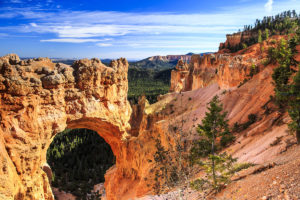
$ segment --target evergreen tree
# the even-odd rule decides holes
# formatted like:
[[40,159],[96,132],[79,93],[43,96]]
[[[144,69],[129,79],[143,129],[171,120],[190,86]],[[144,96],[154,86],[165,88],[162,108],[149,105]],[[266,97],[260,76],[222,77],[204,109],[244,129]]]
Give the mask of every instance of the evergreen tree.
[[[208,111],[201,124],[198,125],[197,131],[201,139],[196,143],[194,145],[191,150],[191,158],[192,162],[204,167],[208,175],[207,179],[200,179],[194,182],[193,181],[194,188],[199,189],[205,189],[205,187],[211,187],[216,190],[219,190],[222,185],[226,183],[229,179],[224,172],[230,170],[234,161],[235,161],[232,157],[226,154],[217,154],[217,152],[221,146],[224,146],[230,142],[234,140],[234,136],[230,133],[228,124],[228,120],[226,118],[227,112],[223,112],[223,107],[216,95],[209,104]],[[208,155],[208,161],[204,162],[200,158]]]
[[268,40],[269,38],[269,29],[266,28],[265,31],[265,39]]
[[258,43],[262,43],[262,33],[260,29],[258,32]]
[[275,96],[276,102],[280,108],[282,108],[286,107],[286,101],[288,100],[289,86],[289,79],[292,73],[291,70],[291,65],[295,63],[296,62],[293,57],[293,51],[286,40],[282,39],[279,43],[276,49],[272,47],[269,51],[269,59],[271,59],[273,63],[278,63],[279,65],[278,67],[273,70],[272,78],[274,82],[273,81],[275,88],[274,87],[275,92]]
[[290,91],[291,97],[289,103],[289,107],[288,112],[292,120],[292,121],[289,125],[290,130],[295,131],[298,144],[300,144],[300,64],[298,67],[298,71],[293,80],[293,84],[291,86],[291,93]]

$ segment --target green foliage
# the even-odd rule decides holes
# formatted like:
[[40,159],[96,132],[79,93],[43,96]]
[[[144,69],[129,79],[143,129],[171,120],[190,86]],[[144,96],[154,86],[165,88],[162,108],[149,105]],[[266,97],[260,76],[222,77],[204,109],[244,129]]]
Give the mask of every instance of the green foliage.
[[94,185],[99,183],[104,182],[104,175],[107,169],[113,165],[115,161],[115,159],[110,147],[96,132],[85,129],[75,129],[73,130],[66,130],[56,136],[47,151],[47,160],[53,172],[52,182],[52,186],[57,187],[62,190],[72,193],[80,199],[90,199],[98,194],[93,194],[90,198],[86,195],[90,193]]
[[300,66],[299,64],[297,74],[295,75],[293,79],[293,83],[291,85],[289,100],[289,107],[288,112],[292,120],[292,121],[289,125],[290,130],[296,132],[296,138],[297,136],[298,145],[300,142]]
[[198,179],[192,182],[191,185],[192,188],[198,190],[202,190],[212,189],[217,192],[230,182],[230,178],[235,171],[234,166],[235,161],[236,163],[236,159],[232,158],[232,156],[225,153],[223,153],[219,155],[214,155],[210,154],[208,159],[207,161],[203,161],[200,166],[202,166],[206,172],[206,176],[203,178]]
[[251,78],[259,72],[259,70],[258,66],[257,66],[253,63],[251,66],[250,70],[250,74],[249,75]]
[[264,46],[261,46],[260,49],[261,53],[265,52],[264,51]]
[[221,138],[224,136],[229,135],[231,134],[228,127],[228,121],[226,118],[227,112],[223,112],[223,108],[218,97],[219,96],[215,96],[209,104],[208,111],[206,114],[205,118],[202,120],[202,124],[199,124],[198,127],[197,132],[198,132],[200,136],[207,138],[207,140],[211,143],[215,143],[216,138],[220,137]]
[[294,58],[294,54],[296,45],[295,45],[291,42],[287,42],[286,40],[282,39],[278,44],[276,48],[270,48],[269,51],[269,58],[270,62],[275,63],[280,65],[276,68],[275,68],[272,75],[273,83],[275,87],[275,97],[277,105],[281,108],[285,107],[286,106],[286,102],[288,99],[288,95],[290,87],[288,83],[289,83],[289,79],[292,74],[291,66],[297,63],[297,62]]
[[246,83],[249,79],[247,78],[245,78],[242,83],[241,81],[240,83],[237,87],[239,88]]
[[208,156],[211,152],[211,144],[209,140],[204,138],[200,140],[198,140],[194,142],[190,152],[190,161],[194,164],[198,163],[200,158],[203,158]]
[[243,43],[242,44],[243,49],[246,49],[248,47],[247,44]]
[[[166,150],[164,146],[162,146],[160,140],[156,138],[156,148],[157,150],[154,155],[154,161],[160,165],[160,169],[155,171],[155,183],[153,188],[155,193],[159,194],[163,191],[164,187],[165,186],[172,187],[178,179],[176,171],[176,166],[169,165],[172,160],[172,157],[170,156],[170,152]],[[169,168],[171,167],[172,169]]]
[[[207,176],[192,183],[193,188],[200,189],[204,189],[211,188],[215,190],[218,190],[225,184],[229,181],[229,176],[226,172],[230,171],[232,164],[236,161],[230,155],[224,154],[219,155],[216,153],[220,148],[225,146],[234,140],[234,136],[230,132],[228,126],[228,121],[226,118],[227,113],[223,111],[223,107],[216,95],[209,103],[208,111],[203,119],[201,124],[198,125],[197,131],[201,139],[194,144],[191,150],[190,157],[192,163],[197,164],[201,166],[206,170]],[[201,158],[202,158],[208,156],[208,160],[203,162]]]
[[[236,52],[244,48],[244,44],[248,46],[250,46],[256,43],[262,43],[262,41],[269,38],[270,36],[275,35],[285,35],[293,33],[299,31],[300,22],[300,18],[294,10],[292,11],[286,11],[281,13],[274,16],[271,16],[265,17],[261,20],[257,19],[254,25],[245,25],[242,34],[241,42],[238,44],[234,46],[227,46],[226,48],[230,50],[232,52]],[[224,45],[221,49],[226,47],[225,46]],[[246,37],[242,36],[246,35]]]
[[233,127],[232,130],[232,132],[240,132],[246,130],[248,128],[257,121],[257,116],[254,114],[249,114],[248,117],[248,121],[244,123],[240,124],[236,122]]
[[246,169],[250,167],[255,166],[255,164],[251,163],[237,163],[235,164],[234,164],[232,169],[229,171],[227,172],[230,174],[234,174],[242,170]]
[[268,40],[269,38],[269,29],[267,27],[265,30],[265,39]]
[[[154,192],[158,195],[171,189],[175,187],[181,187],[185,184],[188,179],[189,172],[188,169],[188,165],[186,165],[188,159],[186,154],[183,154],[184,149],[182,145],[176,142],[176,151],[172,148],[162,146],[160,139],[156,139],[156,151],[154,155],[154,160],[156,163],[157,168],[154,169],[154,183],[153,188]],[[183,196],[180,191],[179,194],[172,194],[174,200],[178,196]],[[152,160],[147,161],[152,163]],[[183,199],[182,197],[178,199]]]
[[128,85],[129,83],[128,99],[131,103],[135,104],[138,102],[138,98],[143,95],[145,95],[150,104],[155,103],[157,100],[157,96],[163,94],[167,93],[169,90],[170,85],[171,69],[157,71],[152,69],[134,68],[129,68],[128,75]]
[[270,60],[271,63],[282,65],[282,66],[288,68],[286,69],[290,69],[290,65],[295,64],[295,61],[293,57],[293,52],[295,48],[295,46],[293,47],[291,47],[288,41],[284,39],[281,39],[277,45],[277,47],[275,48],[271,47],[269,50],[269,54],[268,56]]
[[288,41],[282,39],[279,43],[276,48],[269,48],[269,58],[270,62],[280,65],[273,70],[272,78],[274,86],[275,96],[275,101],[283,113],[287,109],[292,121],[289,125],[290,130],[296,132],[296,137],[299,145],[300,143],[300,82],[300,66],[298,66],[298,73],[294,76],[293,83],[290,83],[290,78],[295,71],[292,69],[299,63],[294,59],[294,55],[298,53],[296,47],[300,42],[300,31],[299,27],[292,39]]
[[262,34],[261,30],[258,30],[258,43],[262,43]]
[[161,60],[149,60],[148,58],[135,62],[131,62],[129,63],[132,68],[147,69],[156,70],[154,71],[159,71],[168,69],[172,68],[177,65],[178,60],[167,61]]

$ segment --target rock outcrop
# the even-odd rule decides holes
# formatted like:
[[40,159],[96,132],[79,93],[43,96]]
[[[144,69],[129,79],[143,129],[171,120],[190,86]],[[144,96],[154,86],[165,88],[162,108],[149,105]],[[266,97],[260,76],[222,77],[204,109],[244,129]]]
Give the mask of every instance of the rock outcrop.
[[[110,145],[117,159],[115,172],[124,171],[121,166],[124,162],[130,161],[123,152],[126,141],[130,136],[126,131],[131,128],[128,122],[131,115],[131,108],[127,100],[128,83],[127,78],[128,63],[124,58],[112,62],[108,68],[97,59],[85,59],[77,61],[71,66],[53,63],[47,58],[20,60],[17,55],[12,54],[0,58],[0,178],[0,199],[28,199],[32,200],[53,199],[52,193],[47,175],[49,170],[43,171],[46,161],[46,151],[55,135],[67,128],[86,128],[96,130]],[[106,178],[111,182],[106,182],[106,187],[108,199],[116,199],[124,194],[118,194],[119,190],[115,187],[123,176],[120,172],[120,179]],[[129,171],[126,176],[131,176]],[[113,172],[110,176],[114,176]]]
[[231,34],[227,34],[226,37],[226,41],[224,43],[220,43],[219,50],[224,50],[232,48],[239,46],[241,46],[243,42],[244,43],[248,42],[251,38],[254,38],[258,36],[257,33],[248,31],[242,31],[244,32],[240,32]]
[[[237,86],[241,84],[246,80],[251,78],[250,70],[254,65],[257,71],[262,70],[264,67],[263,62],[267,54],[267,50],[270,46],[275,45],[271,42],[271,38],[267,41],[265,41],[261,44],[256,44],[246,49],[233,54],[220,52],[216,53],[208,54],[202,56],[198,55],[193,55],[190,62],[187,67],[182,68],[181,66],[183,62],[179,61],[176,69],[172,70],[171,75],[171,81],[170,92],[189,91],[205,87],[212,84],[217,83],[222,89],[226,89]],[[231,40],[227,40],[228,43]]]

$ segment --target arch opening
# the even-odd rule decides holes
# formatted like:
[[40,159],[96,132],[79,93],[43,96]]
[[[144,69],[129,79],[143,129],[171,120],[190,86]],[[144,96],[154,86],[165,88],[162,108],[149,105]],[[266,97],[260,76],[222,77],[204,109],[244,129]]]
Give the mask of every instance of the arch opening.
[[[90,129],[81,128],[79,129],[67,129],[60,133],[56,134],[47,151],[47,162],[51,168],[52,174],[47,173],[54,195],[61,195],[60,190],[71,194],[78,199],[90,199],[92,194],[93,197],[100,197],[104,193],[105,193],[103,184],[104,182],[104,175],[108,169],[114,165],[116,161],[116,159],[112,151],[110,146],[97,132]],[[98,185],[99,192],[93,190],[95,185]]]

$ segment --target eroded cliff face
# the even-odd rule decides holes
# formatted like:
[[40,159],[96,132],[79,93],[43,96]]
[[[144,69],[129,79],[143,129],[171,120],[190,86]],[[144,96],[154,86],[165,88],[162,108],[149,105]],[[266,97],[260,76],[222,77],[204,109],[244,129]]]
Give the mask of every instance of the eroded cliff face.
[[[67,128],[87,128],[97,131],[111,147],[117,159],[115,173],[119,173],[124,162],[130,161],[123,151],[126,144],[124,141],[130,137],[126,130],[130,129],[129,121],[131,113],[131,108],[127,100],[127,92],[128,88],[127,77],[128,63],[124,58],[112,62],[109,68],[102,64],[100,60],[96,59],[89,60],[85,59],[77,61],[71,66],[52,63],[50,59],[44,58],[25,60],[20,60],[17,55],[9,55],[0,58],[0,167],[0,199],[28,199],[32,200],[53,199],[52,193],[46,173],[42,169],[46,160],[46,151],[55,135]],[[120,179],[113,179],[114,173],[110,173],[107,177],[106,187],[108,199],[118,199],[117,197],[122,195],[116,187],[124,175],[120,173]],[[133,175],[128,172],[127,176]],[[131,187],[129,182],[127,187]]]
[[[264,69],[263,62],[267,55],[267,49],[274,44],[269,40],[264,42],[261,44],[256,44],[246,49],[233,54],[220,52],[201,56],[199,55],[192,55],[191,61],[188,65],[181,61],[179,61],[175,69],[171,73],[171,81],[170,92],[190,91],[196,89],[205,87],[217,82],[221,89],[226,89],[237,86],[245,80],[250,78],[250,71],[254,65],[257,71]],[[186,67],[181,67],[184,65]]]
[[249,41],[251,38],[256,37],[257,37],[257,34],[249,31],[242,31],[244,32],[240,32],[231,34],[227,34],[226,37],[226,41],[224,43],[220,43],[219,49],[223,52],[228,50],[228,48],[230,48],[238,46],[245,42]]

